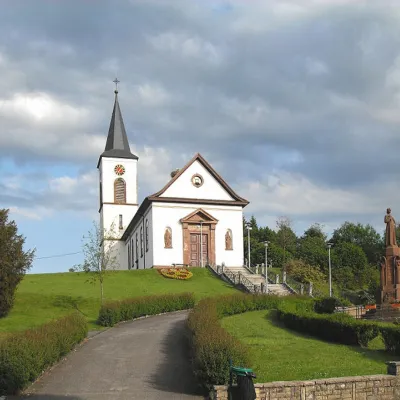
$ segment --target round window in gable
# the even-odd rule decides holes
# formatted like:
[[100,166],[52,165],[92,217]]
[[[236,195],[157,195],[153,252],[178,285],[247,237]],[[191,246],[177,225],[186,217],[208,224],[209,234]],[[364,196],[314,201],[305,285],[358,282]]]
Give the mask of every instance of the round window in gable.
[[197,174],[195,174],[192,178],[192,184],[197,188],[201,187],[203,184],[203,179],[201,175]]

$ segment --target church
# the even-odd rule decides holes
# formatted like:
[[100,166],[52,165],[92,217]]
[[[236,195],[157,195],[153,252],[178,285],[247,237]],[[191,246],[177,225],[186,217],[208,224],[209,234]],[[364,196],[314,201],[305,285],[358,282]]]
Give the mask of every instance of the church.
[[[119,264],[118,269],[124,270],[182,266],[201,266],[212,265],[240,266],[244,265],[243,232],[243,209],[249,202],[238,195],[201,155],[197,154],[181,168],[166,176],[166,184],[161,190],[146,197],[139,206],[138,201],[138,168],[139,158],[131,152],[119,104],[118,91],[115,89],[115,100],[105,148],[98,161],[100,189],[100,228],[104,235],[104,240],[111,240]],[[114,232],[110,238],[109,231]]]

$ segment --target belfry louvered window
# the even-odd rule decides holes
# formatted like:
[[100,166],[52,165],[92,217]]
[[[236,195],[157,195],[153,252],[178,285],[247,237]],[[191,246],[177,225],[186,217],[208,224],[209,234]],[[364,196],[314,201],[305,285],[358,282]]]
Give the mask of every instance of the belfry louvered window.
[[121,178],[117,178],[114,182],[114,203],[125,204],[126,202],[126,186],[125,181]]

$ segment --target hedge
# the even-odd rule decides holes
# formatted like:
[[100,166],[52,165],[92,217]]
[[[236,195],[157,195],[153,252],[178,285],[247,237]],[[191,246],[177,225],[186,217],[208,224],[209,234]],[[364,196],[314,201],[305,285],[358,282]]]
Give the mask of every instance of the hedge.
[[61,319],[50,322],[37,328],[17,333],[0,340],[0,395],[15,394],[37,378],[44,370],[52,365],[72,350],[75,345],[83,340],[87,335],[87,323],[85,318],[79,313],[75,313]]
[[129,320],[143,316],[150,315],[156,315],[162,313],[188,309],[193,308],[195,303],[194,295],[191,293],[183,293],[179,294],[171,294],[147,296],[140,297],[118,301],[106,302],[100,309],[98,319],[98,323],[103,326],[112,326],[119,322]]
[[391,324],[387,323],[381,323],[380,326],[380,330],[385,346],[385,350],[393,353],[400,356],[400,329],[398,325]]
[[347,314],[318,314],[310,310],[296,310],[293,306],[286,304],[279,304],[277,313],[278,319],[283,322],[286,327],[298,331],[329,341],[342,343],[343,344],[367,346],[370,341],[379,335],[380,329],[379,324],[375,322],[355,319]]
[[299,309],[312,308],[314,303],[310,300],[303,300],[299,302],[298,298],[292,296],[283,298],[275,296],[265,295],[237,294],[233,295],[227,295],[200,301],[190,313],[188,320],[188,325],[191,335],[191,341],[194,372],[201,383],[210,390],[213,385],[224,385],[228,383],[229,377],[229,359],[235,365],[250,366],[250,355],[247,347],[221,327],[219,320],[224,317],[249,311],[274,309],[281,303],[290,303],[298,302]]

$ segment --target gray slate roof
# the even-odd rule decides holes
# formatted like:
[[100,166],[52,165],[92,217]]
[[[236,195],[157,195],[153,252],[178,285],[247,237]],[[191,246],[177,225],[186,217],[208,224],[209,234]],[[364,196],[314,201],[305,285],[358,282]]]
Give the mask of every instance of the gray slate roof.
[[122,116],[118,100],[118,91],[115,91],[115,101],[111,120],[106,144],[104,152],[100,155],[99,162],[102,157],[119,158],[136,159],[137,161],[138,157],[131,153],[129,144],[126,133]]

